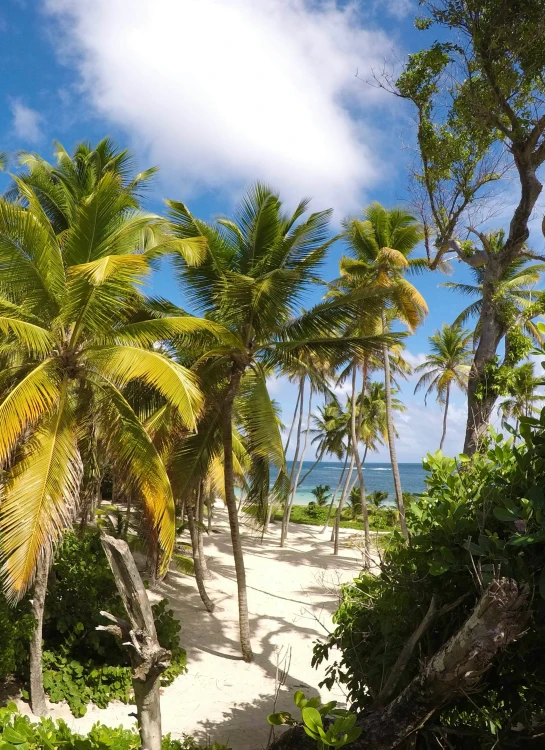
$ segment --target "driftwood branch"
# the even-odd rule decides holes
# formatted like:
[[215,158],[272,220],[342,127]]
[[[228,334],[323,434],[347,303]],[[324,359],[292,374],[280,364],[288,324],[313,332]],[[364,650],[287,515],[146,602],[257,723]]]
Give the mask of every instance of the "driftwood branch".
[[[393,750],[406,738],[421,727],[437,709],[467,693],[476,689],[484,673],[489,669],[496,654],[523,634],[529,616],[528,601],[529,593],[527,587],[520,588],[514,580],[501,579],[492,583],[484,592],[474,609],[463,625],[421,669],[419,673],[401,693],[386,706],[360,715],[356,724],[363,730],[360,738],[351,745],[351,750]],[[272,746],[270,750],[314,750],[315,746],[299,726],[286,731]]]
[[146,591],[130,550],[125,541],[108,536],[103,534],[102,544],[113,572],[117,587],[124,604],[129,622],[106,612],[100,613],[115,624],[102,626],[96,628],[110,633],[123,640],[123,645],[128,646],[131,662],[133,686],[137,708],[137,714],[143,750],[161,750],[161,724],[159,691],[161,674],[169,667],[171,659],[171,652],[161,647],[158,641],[152,609]]

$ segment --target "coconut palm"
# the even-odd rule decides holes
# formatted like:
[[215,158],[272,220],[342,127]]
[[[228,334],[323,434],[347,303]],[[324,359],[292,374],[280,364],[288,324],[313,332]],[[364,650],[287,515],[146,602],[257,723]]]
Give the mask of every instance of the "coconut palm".
[[[425,258],[411,258],[412,253],[423,237],[422,227],[415,218],[401,208],[395,208],[389,211],[378,203],[373,203],[364,210],[362,219],[352,218],[344,222],[344,234],[350,255],[341,259],[341,285],[351,289],[372,285],[388,290],[391,315],[412,330],[420,323],[427,312],[426,303],[418,291],[405,277],[406,272],[420,271],[428,267]],[[408,536],[395,443],[395,435],[392,408],[390,360],[388,346],[384,343],[382,353],[382,363],[384,371],[388,441],[398,509],[403,535]],[[381,311],[380,320],[383,334],[388,330],[388,318],[386,302]]]
[[350,514],[351,521],[356,521],[362,513],[362,505],[360,487],[358,486],[353,486],[349,494],[347,501],[347,509]]
[[[164,221],[138,212],[134,195],[115,171],[107,170],[93,184],[84,200],[75,199],[67,186],[60,182],[63,210],[70,222],[60,233],[42,203],[42,196],[29,181],[15,179],[18,201],[0,200],[0,310],[1,354],[4,366],[0,379],[0,465],[9,468],[2,490],[0,521],[1,576],[8,599],[19,600],[36,579],[32,608],[38,622],[31,649],[31,685],[33,710],[44,712],[43,687],[41,680],[41,626],[49,562],[65,528],[71,524],[79,501],[84,462],[96,432],[102,435],[106,457],[116,473],[116,482],[140,500],[160,550],[159,569],[165,570],[173,550],[175,529],[172,492],[165,468],[140,419],[124,391],[133,383],[140,383],[175,410],[188,431],[195,429],[203,398],[195,375],[149,345],[158,338],[146,322],[132,322],[141,300],[137,287],[150,268],[150,259],[170,244]],[[163,333],[191,331],[193,324],[189,316],[182,325],[165,321]],[[212,322],[195,321],[195,329],[224,331]]]
[[[495,305],[502,311],[506,322],[510,325],[514,323],[521,326],[526,334],[538,344],[543,344],[543,338],[537,326],[532,319],[541,313],[541,308],[534,304],[543,299],[543,292],[535,288],[545,270],[545,263],[528,264],[527,259],[517,257],[505,270],[494,291]],[[457,316],[452,325],[462,328],[471,318],[479,318],[482,306],[484,268],[471,268],[474,284],[447,282],[440,285],[475,300]],[[500,230],[486,235],[491,252],[498,251],[504,244],[504,231]],[[479,337],[479,325],[475,329],[475,340]]]
[[533,363],[527,362],[515,368],[509,390],[509,397],[500,404],[498,412],[502,417],[502,425],[507,425],[510,419],[515,419],[515,430],[517,430],[521,417],[527,417],[540,412],[542,405],[545,400],[545,395],[537,391],[543,384],[543,379],[535,377]]
[[321,507],[326,506],[331,495],[329,485],[324,485],[320,484],[311,490],[312,493],[316,499],[315,501],[317,506]]
[[461,329],[458,325],[451,325],[443,324],[442,328],[429,337],[430,351],[424,362],[415,368],[415,373],[422,373],[416,385],[414,393],[426,387],[425,398],[425,404],[429,394],[435,390],[439,404],[444,404],[443,425],[439,449],[442,450],[446,434],[448,413],[452,384],[457,385],[462,391],[466,392],[472,357],[471,341],[475,337],[471,331]]
[[[221,384],[222,402],[218,416],[221,420],[223,441],[225,492],[237,578],[241,648],[244,659],[252,660],[245,573],[234,488],[232,431],[234,403],[244,380],[250,371],[258,384],[262,408],[256,408],[254,419],[271,411],[264,406],[268,398],[266,375],[272,370],[292,373],[300,363],[312,359],[330,361],[341,352],[346,359],[365,349],[378,347],[378,337],[370,337],[364,341],[359,337],[339,338],[339,329],[354,313],[357,304],[365,297],[369,311],[376,312],[383,293],[379,290],[365,291],[358,300],[353,296],[346,300],[328,301],[298,316],[299,306],[333,240],[329,234],[330,211],[317,212],[303,219],[309,201],[302,201],[291,215],[285,213],[278,196],[267,187],[257,183],[243,198],[233,219],[219,219],[212,224],[196,220],[182,203],[169,201],[172,226],[179,239],[204,238],[209,251],[203,263],[195,267],[179,260],[177,267],[180,280],[192,303],[209,318],[222,323],[231,333],[220,347],[210,349],[199,370],[204,382],[212,380]],[[275,430],[270,421],[263,421],[259,436],[264,445]]]
[[368,499],[374,505],[377,510],[381,507],[388,498],[388,493],[380,490],[376,490],[369,494]]

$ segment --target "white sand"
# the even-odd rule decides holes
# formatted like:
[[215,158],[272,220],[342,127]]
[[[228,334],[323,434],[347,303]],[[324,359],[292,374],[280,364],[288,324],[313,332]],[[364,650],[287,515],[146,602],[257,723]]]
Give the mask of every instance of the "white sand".
[[[193,578],[172,571],[155,593],[167,597],[182,626],[181,643],[187,650],[188,671],[162,692],[163,729],[177,739],[185,733],[194,735],[199,739],[225,743],[236,750],[256,750],[266,746],[269,730],[265,717],[271,712],[278,658],[291,654],[289,674],[278,703],[278,709],[295,710],[291,696],[298,689],[314,695],[324,675],[323,667],[317,670],[310,666],[314,641],[332,629],[331,616],[337,605],[339,583],[357,576],[362,564],[361,550],[344,544],[338,557],[333,556],[328,533],[322,535],[318,527],[291,524],[287,547],[279,548],[279,530],[276,526],[263,543],[257,533],[246,527],[243,534],[254,661],[248,665],[239,658],[236,582],[225,510],[216,511],[212,534],[205,538],[205,552],[213,578],[207,582],[207,591],[217,607],[211,616],[204,610]],[[113,726],[134,726],[134,707],[113,702],[106,710],[89,706],[86,716],[74,720],[66,704],[51,705],[51,717],[64,719],[77,731],[84,733],[97,721]],[[320,691],[323,699],[344,701],[343,695],[336,689]],[[28,705],[21,703],[21,711],[29,713]],[[350,532],[341,529],[345,539]]]

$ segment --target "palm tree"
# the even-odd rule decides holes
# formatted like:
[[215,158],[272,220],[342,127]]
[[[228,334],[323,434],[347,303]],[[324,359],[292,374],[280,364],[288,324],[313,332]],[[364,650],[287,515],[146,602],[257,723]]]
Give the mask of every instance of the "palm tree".
[[509,390],[509,397],[500,404],[498,411],[502,417],[502,425],[507,425],[510,419],[515,419],[515,430],[517,430],[521,417],[528,417],[541,411],[540,406],[545,400],[545,395],[539,394],[538,389],[543,383],[543,379],[535,377],[533,363],[527,362],[515,368]]
[[388,493],[380,490],[376,490],[369,494],[368,498],[370,502],[374,505],[377,510],[381,507],[388,498]]
[[[545,270],[545,263],[528,264],[525,258],[516,258],[505,270],[494,291],[495,303],[508,323],[518,322],[529,337],[539,344],[544,342],[538,327],[532,319],[541,313],[534,303],[543,298],[543,292],[535,288]],[[484,268],[471,268],[474,284],[466,284],[455,282],[445,282],[442,286],[475,300],[459,314],[452,325],[462,328],[472,318],[479,318],[482,307]],[[486,236],[493,253],[500,249],[504,241],[504,231],[500,230]],[[475,340],[479,339],[479,324],[475,329]]]
[[329,485],[323,485],[319,484],[311,491],[316,499],[316,505],[320,507],[326,506],[331,495]]
[[[427,312],[426,303],[416,288],[405,279],[404,274],[408,271],[417,271],[427,268],[427,261],[423,258],[411,258],[412,253],[423,237],[422,227],[415,218],[399,207],[389,211],[378,203],[373,203],[364,210],[362,219],[347,219],[344,224],[344,234],[351,257],[341,259],[341,285],[351,288],[373,285],[388,290],[392,315],[412,330],[419,324]],[[397,503],[403,535],[408,536],[396,450],[392,406],[390,361],[388,345],[384,343],[382,351],[382,363],[384,371],[388,441]],[[388,330],[386,303],[382,309],[380,319],[382,334]]]
[[471,344],[474,334],[455,325],[443,324],[442,328],[429,337],[431,351],[423,363],[415,368],[415,373],[423,373],[417,382],[414,392],[426,387],[425,404],[429,394],[435,390],[438,402],[444,405],[443,426],[439,449],[442,450],[446,434],[448,413],[451,389],[453,383],[457,385],[462,391],[466,392],[472,356]]
[[362,505],[360,488],[357,486],[353,486],[350,492],[348,499],[348,509],[350,512],[351,521],[355,521],[361,515],[362,511]]
[[[96,429],[105,438],[105,453],[116,474],[116,481],[141,501],[160,550],[159,568],[165,571],[173,550],[175,530],[173,497],[166,470],[142,422],[123,390],[137,382],[175,409],[187,430],[195,429],[203,398],[195,375],[149,345],[158,338],[147,322],[132,322],[141,301],[137,286],[150,268],[150,258],[170,245],[164,221],[138,211],[134,194],[115,170],[105,170],[101,176],[95,173],[85,200],[73,196],[70,183],[59,182],[56,195],[67,221],[60,233],[42,196],[29,180],[15,179],[18,201],[0,200],[0,265],[3,281],[0,293],[0,324],[4,365],[0,389],[0,464],[9,469],[2,491],[0,518],[1,573],[7,598],[18,601],[35,580],[33,608],[38,624],[31,645],[31,687],[33,711],[41,713],[45,710],[41,672],[41,627],[49,563],[66,527],[72,523],[79,500],[84,460]],[[221,330],[214,323],[196,321],[196,328]],[[178,323],[165,321],[165,332],[179,331]]]
[[[234,219],[218,219],[213,225],[195,219],[182,203],[168,201],[174,233],[182,240],[200,238],[206,241],[208,252],[204,261],[196,267],[178,260],[176,269],[192,303],[209,318],[222,323],[231,332],[220,347],[209,349],[200,371],[203,379],[221,383],[222,397],[218,416],[221,420],[224,461],[225,492],[237,578],[241,648],[244,660],[252,660],[245,571],[234,488],[233,450],[233,406],[240,388],[249,372],[259,386],[260,408],[256,408],[254,419],[271,411],[264,406],[268,398],[266,376],[272,371],[291,373],[302,363],[314,357],[318,360],[329,361],[340,352],[347,358],[370,347],[377,349],[379,339],[355,337],[339,338],[339,329],[354,313],[356,307],[365,296],[368,309],[376,312],[381,293],[365,291],[361,296],[323,303],[296,317],[302,297],[311,284],[333,238],[329,236],[330,210],[315,213],[303,219],[309,201],[303,200],[292,215],[285,213],[278,196],[267,187],[259,184],[250,189],[239,205]],[[269,421],[263,421],[258,435],[263,446],[277,430]],[[278,467],[285,473],[284,462]]]

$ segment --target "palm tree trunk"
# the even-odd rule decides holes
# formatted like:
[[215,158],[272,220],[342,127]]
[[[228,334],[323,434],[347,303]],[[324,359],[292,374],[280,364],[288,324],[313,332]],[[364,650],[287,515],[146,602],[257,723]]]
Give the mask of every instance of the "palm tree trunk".
[[211,578],[211,574],[208,568],[204,551],[203,535],[204,521],[204,490],[203,483],[201,483],[199,488],[198,499],[198,519],[199,523],[197,527],[198,555],[199,554],[200,563],[202,570],[202,575],[205,580],[209,580]]
[[310,428],[310,422],[312,403],[313,390],[311,385],[310,390],[308,406],[308,418],[303,447],[301,453],[296,476],[292,488],[288,508],[284,539],[280,541],[283,547],[288,534],[289,530],[289,522],[298,486],[299,486],[299,480],[303,465],[307,447]]
[[204,576],[199,548],[198,531],[195,523],[194,510],[190,503],[188,503],[187,510],[188,524],[191,538],[193,559],[194,563],[195,577],[200,597],[207,611],[211,614],[214,610],[214,604],[210,599],[207,594],[204,582]]
[[[393,420],[391,388],[391,379],[389,358],[389,354],[387,345],[382,345],[385,383],[386,417],[389,449],[396,496],[396,501],[400,519],[401,530],[404,537],[408,539],[408,531],[406,521],[405,510],[398,464],[396,455],[395,434]],[[385,313],[382,314],[383,333],[386,333],[386,326]]]
[[238,520],[237,503],[234,488],[233,444],[232,433],[232,421],[233,405],[243,372],[241,368],[233,364],[229,384],[226,390],[223,407],[222,424],[224,456],[224,477],[225,499],[228,513],[235,566],[238,594],[239,623],[241,651],[244,660],[248,662],[254,660],[251,645],[247,595],[246,574]]
[[329,507],[326,522],[323,528],[321,533],[324,533],[328,527],[334,503],[339,490],[342,485],[348,462],[349,452],[347,451],[342,470],[340,478],[337,486],[333,494]]
[[312,472],[320,462],[322,459],[325,451],[321,450],[315,461],[310,468],[303,476],[299,481],[297,486],[300,486]]
[[284,447],[284,454],[286,453],[290,443],[293,430],[297,417],[298,412],[302,398],[302,390],[300,385],[298,392],[292,420],[289,432]]
[[[365,485],[362,466],[359,453],[359,443],[356,424],[356,408],[357,404],[356,391],[356,376],[357,370],[355,362],[352,368],[351,418],[351,442],[353,455],[355,460],[360,490],[360,496],[362,511],[362,518],[364,526],[364,568],[368,569],[370,564],[371,556],[371,544]],[[360,413],[363,407],[360,403]]]
[[300,381],[299,394],[299,413],[297,431],[296,447],[290,473],[290,495],[285,505],[282,521],[281,538],[280,546],[283,547],[285,543],[289,520],[289,515],[291,511],[290,503],[291,499],[291,489],[293,485],[293,480],[296,466],[298,461],[299,455],[301,436],[304,407],[303,396],[304,398],[305,376],[303,376]]
[[31,609],[31,613],[36,621],[36,625],[30,640],[30,703],[32,712],[37,716],[43,716],[47,714],[47,708],[43,683],[42,654],[43,621],[50,562],[50,552],[45,548],[38,560]]
[[339,549],[339,533],[341,517],[344,504],[349,493],[349,487],[351,482],[354,466],[354,453],[350,444],[349,448],[351,456],[350,461],[349,469],[347,473],[335,519],[333,531],[334,551],[333,555],[338,555]]
[[445,406],[443,420],[443,428],[442,435],[439,448],[442,451],[447,429],[447,418],[449,405],[450,389],[450,382],[447,385],[446,393]]
[[211,533],[212,525],[213,513],[214,501],[212,496],[212,492],[209,491],[207,501],[207,510],[208,514],[207,523],[207,529],[209,534]]

